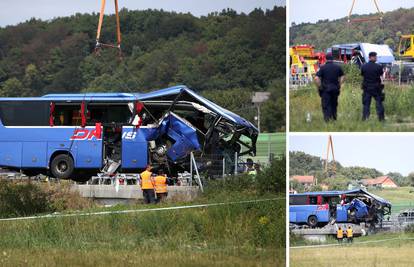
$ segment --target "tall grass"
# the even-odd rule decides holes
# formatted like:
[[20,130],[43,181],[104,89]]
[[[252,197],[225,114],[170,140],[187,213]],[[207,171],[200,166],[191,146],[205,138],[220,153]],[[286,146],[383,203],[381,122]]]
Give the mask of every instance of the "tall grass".
[[[367,121],[362,121],[362,91],[358,83],[349,83],[344,85],[339,96],[338,115],[338,120],[335,122],[325,123],[323,119],[321,107],[320,98],[315,87],[311,86],[295,91],[290,91],[290,119],[291,131],[412,131],[414,128],[414,88],[409,86],[404,86],[400,87],[395,85],[389,84],[385,85],[385,91],[386,97],[384,103],[386,118],[386,123],[378,122],[375,107],[375,100],[371,105],[371,118]],[[311,114],[311,122],[306,122],[307,114]]]
[[[234,256],[259,259],[263,256],[265,261],[275,264],[284,262],[284,246],[285,242],[284,225],[285,201],[279,201],[232,205],[192,210],[168,211],[139,214],[108,215],[102,216],[40,219],[31,221],[0,222],[0,250],[23,250],[38,249],[42,250],[57,249],[81,252],[96,249],[104,250],[116,257],[122,256],[125,251],[141,251],[141,253],[150,254],[154,251],[176,252],[187,251],[189,255],[197,251],[209,255]],[[273,254],[267,254],[270,249]]]
[[[46,218],[22,221],[0,221],[0,265],[44,265],[67,266],[78,265],[103,266],[146,265],[159,266],[168,264],[168,266],[285,266],[285,216],[284,183],[285,164],[283,159],[275,161],[270,169],[265,170],[254,179],[246,176],[230,177],[224,181],[212,181],[206,185],[206,191],[198,201],[235,200],[258,198],[279,195],[281,199],[262,202],[224,205],[205,208],[169,211],[155,211],[132,214],[117,214],[98,216]],[[48,209],[57,209],[50,202],[51,198],[46,194],[44,200]]]

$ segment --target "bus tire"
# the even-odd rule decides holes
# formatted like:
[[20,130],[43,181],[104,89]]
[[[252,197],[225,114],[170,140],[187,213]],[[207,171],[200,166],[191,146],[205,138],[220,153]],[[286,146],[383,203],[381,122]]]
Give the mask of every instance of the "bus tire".
[[70,178],[73,173],[74,169],[74,164],[73,160],[71,156],[67,154],[60,154],[53,158],[53,159],[51,163],[51,172],[53,176],[54,177],[60,179],[66,179]]
[[316,216],[314,215],[312,215],[308,217],[307,224],[311,227],[316,227],[318,223],[318,220]]

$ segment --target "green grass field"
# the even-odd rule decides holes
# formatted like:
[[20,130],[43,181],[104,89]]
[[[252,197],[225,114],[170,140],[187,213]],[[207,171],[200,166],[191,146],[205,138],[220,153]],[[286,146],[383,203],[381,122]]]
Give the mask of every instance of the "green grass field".
[[[290,130],[296,132],[315,132],[324,131],[328,132],[345,131],[414,131],[414,88],[406,86],[400,87],[390,85],[386,85],[385,90],[386,98],[384,102],[386,117],[386,122],[382,123],[378,122],[375,109],[375,101],[371,105],[371,118],[367,121],[362,121],[362,91],[357,84],[353,86],[345,84],[342,90],[339,98],[338,113],[338,118],[336,122],[325,123],[323,119],[320,100],[317,90],[314,86],[304,87],[295,91],[290,91]],[[311,116],[311,122],[307,122],[306,119],[308,112]]]
[[[73,214],[94,211],[118,211],[128,209],[146,209],[190,205],[202,203],[235,202],[250,200],[267,199],[266,201],[247,203],[234,203],[225,205],[197,208],[141,212],[131,213],[30,219],[25,220],[0,221],[0,266],[164,266],[283,266],[285,262],[285,203],[284,186],[276,186],[284,180],[284,161],[282,160],[253,179],[248,176],[241,175],[224,180],[210,181],[202,194],[192,201],[171,200],[158,205],[120,205],[108,208],[85,202],[80,196],[63,190],[51,197],[47,197],[50,192],[59,191],[32,183],[16,183],[4,181],[0,186],[0,217],[6,218],[37,214],[49,214],[54,211]],[[78,201],[79,205],[61,205],[61,202]],[[265,183],[277,183],[262,188]],[[57,203],[64,209],[55,209]],[[275,175],[267,175],[272,169]],[[37,207],[35,213],[31,207]]]
[[[323,267],[346,266],[350,267],[367,266],[377,267],[400,266],[412,266],[412,252],[414,248],[414,240],[407,240],[406,238],[414,238],[414,234],[401,233],[403,234],[379,234],[357,238],[354,239],[354,243],[350,245],[342,245],[344,246],[310,248],[290,249],[290,266],[295,267],[307,267],[316,266]],[[378,242],[363,244],[359,242],[383,240],[389,240],[385,242]],[[329,241],[335,243],[335,240]]]
[[[269,154],[272,153],[276,156],[280,156],[286,154],[286,133],[261,133],[258,138],[256,145],[257,152],[256,157],[246,156],[243,157],[244,161],[247,158],[252,158],[255,162],[259,162],[265,165],[269,164]],[[249,142],[248,138],[242,138],[242,141]]]
[[90,266],[120,266],[131,265],[140,266],[144,265],[159,266],[267,266],[284,265],[284,250],[285,200],[276,201],[216,207],[188,210],[168,211],[131,214],[60,218],[50,218],[27,221],[18,221],[0,222],[0,265],[16,266],[20,265],[37,266],[71,266],[75,265]]

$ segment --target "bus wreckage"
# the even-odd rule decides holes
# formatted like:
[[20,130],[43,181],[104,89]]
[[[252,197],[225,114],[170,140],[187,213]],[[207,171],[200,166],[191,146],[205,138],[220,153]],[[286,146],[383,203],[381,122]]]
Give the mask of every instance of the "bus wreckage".
[[[99,93],[77,94],[52,94],[41,97],[25,98],[0,98],[0,167],[23,172],[29,176],[44,174],[57,178],[85,181],[98,172],[112,173],[119,172],[135,172],[140,171],[150,164],[164,168],[167,173],[173,176],[190,169],[190,153],[194,153],[205,168],[209,169],[208,158],[211,154],[235,161],[233,154],[244,155],[255,155],[258,130],[252,123],[210,101],[184,86],[177,86],[148,93]],[[241,140],[242,135],[251,140],[247,142]]]
[[307,225],[311,227],[322,226],[329,224],[340,223],[355,223],[353,224],[365,223],[372,227],[378,225],[381,227],[385,215],[390,215],[392,206],[390,202],[380,197],[361,189],[344,191],[332,191],[310,192],[295,194],[290,194],[290,202],[289,207],[290,219],[290,223],[298,225]]

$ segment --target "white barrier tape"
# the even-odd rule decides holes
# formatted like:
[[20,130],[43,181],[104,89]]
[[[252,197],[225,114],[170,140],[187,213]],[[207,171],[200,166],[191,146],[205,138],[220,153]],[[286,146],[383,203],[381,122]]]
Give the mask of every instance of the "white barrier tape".
[[357,245],[361,244],[376,243],[391,241],[398,240],[402,241],[407,240],[414,240],[414,238],[389,238],[391,239],[372,240],[368,241],[356,242],[351,245],[345,243],[343,244],[338,243],[332,244],[313,245],[301,246],[295,246],[289,248],[291,249],[299,249],[314,248],[329,247],[342,246],[344,247]]
[[0,219],[0,221],[14,221],[27,220],[47,218],[70,217],[74,217],[102,215],[117,214],[137,213],[141,212],[158,211],[175,210],[196,208],[200,208],[207,207],[228,205],[241,204],[262,202],[278,200],[283,200],[286,198],[271,198],[267,199],[260,199],[243,201],[231,202],[225,202],[205,204],[188,205],[184,206],[178,206],[158,208],[152,208],[132,210],[105,211],[97,212],[76,213],[60,214],[53,214],[34,216],[21,217],[7,218]]

